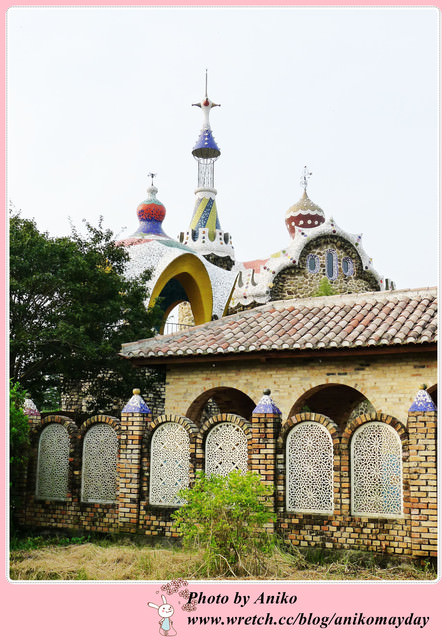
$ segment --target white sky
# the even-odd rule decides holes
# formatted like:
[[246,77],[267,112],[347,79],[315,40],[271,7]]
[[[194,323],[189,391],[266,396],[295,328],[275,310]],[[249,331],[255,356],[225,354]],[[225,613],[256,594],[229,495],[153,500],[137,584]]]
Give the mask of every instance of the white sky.
[[120,239],[137,230],[136,206],[146,197],[149,170],[157,173],[158,196],[168,209],[163,229],[173,237],[188,228],[194,205],[198,170],[191,152],[202,124],[202,113],[190,104],[203,98],[205,67],[209,68],[208,95],[223,106],[211,111],[212,131],[222,153],[214,168],[218,210],[222,228],[232,235],[238,261],[262,258],[288,245],[289,238],[284,221],[285,211],[301,197],[300,175],[305,164],[313,172],[307,193],[345,231],[363,234],[363,244],[379,273],[394,280],[398,288],[435,285],[438,271],[439,165],[439,42],[437,9],[300,8],[157,9],[151,8],[17,8],[8,10],[8,196],[15,206],[53,236],[70,234],[69,218],[81,229],[83,217],[95,224],[101,214]]

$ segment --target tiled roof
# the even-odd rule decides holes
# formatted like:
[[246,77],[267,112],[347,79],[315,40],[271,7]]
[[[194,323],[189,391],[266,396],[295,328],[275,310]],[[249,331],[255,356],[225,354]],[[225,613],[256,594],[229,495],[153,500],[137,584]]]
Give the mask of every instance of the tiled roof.
[[435,287],[422,289],[372,292],[368,293],[289,300],[274,302],[170,335],[156,337],[122,345],[121,355],[130,358],[149,358],[153,360],[199,356],[269,352],[349,349],[437,343],[437,291]]

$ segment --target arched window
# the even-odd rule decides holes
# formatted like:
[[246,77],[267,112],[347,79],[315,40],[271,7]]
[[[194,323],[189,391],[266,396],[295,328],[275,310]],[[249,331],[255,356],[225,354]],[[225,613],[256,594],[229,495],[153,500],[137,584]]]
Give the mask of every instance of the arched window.
[[306,259],[307,265],[307,270],[311,273],[318,273],[320,266],[320,261],[318,256],[313,254],[309,254]]
[[100,423],[91,427],[84,437],[83,449],[82,478],[81,499],[85,502],[107,503],[116,502],[116,480],[118,445],[118,440],[115,431],[109,425]]
[[69,436],[66,428],[60,424],[54,423],[45,427],[41,433],[39,441],[36,486],[36,497],[40,499],[66,501],[68,488],[69,454]]
[[190,446],[188,433],[182,425],[171,422],[167,422],[160,425],[154,432],[151,443],[149,502],[153,505],[178,506],[185,502],[178,497],[178,490],[189,487]]
[[358,428],[354,434],[351,443],[351,478],[352,500],[352,514],[360,516],[386,516],[391,517],[401,516],[403,512],[402,499],[402,450],[400,438],[396,431],[388,424],[380,422],[369,422]]
[[206,440],[205,455],[205,471],[207,476],[216,475],[227,476],[232,470],[239,470],[245,473],[248,469],[248,445],[247,438],[241,427],[229,422],[225,422],[217,425],[211,429]]
[[307,513],[320,513],[329,514],[333,512],[333,447],[332,438],[326,428],[317,422],[305,421],[295,426],[290,432],[287,438],[286,449],[286,510]]
[[351,258],[345,256],[342,260],[342,270],[345,276],[352,276],[354,271],[353,262]]
[[335,280],[338,276],[338,269],[337,254],[334,249],[329,249],[326,253],[326,273],[327,277],[331,280]]

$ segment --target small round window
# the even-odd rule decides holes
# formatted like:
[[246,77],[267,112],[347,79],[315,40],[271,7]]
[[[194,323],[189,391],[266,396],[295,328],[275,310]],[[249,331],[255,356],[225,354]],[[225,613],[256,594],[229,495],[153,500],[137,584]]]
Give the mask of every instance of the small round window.
[[320,264],[319,257],[313,254],[309,254],[307,257],[307,270],[311,273],[318,273],[318,272],[320,268]]
[[345,276],[352,276],[354,271],[353,263],[352,259],[348,257],[344,257],[342,260],[342,270]]
[[335,250],[331,249],[326,252],[326,274],[329,279],[332,280],[336,279],[338,276],[338,272],[337,255]]

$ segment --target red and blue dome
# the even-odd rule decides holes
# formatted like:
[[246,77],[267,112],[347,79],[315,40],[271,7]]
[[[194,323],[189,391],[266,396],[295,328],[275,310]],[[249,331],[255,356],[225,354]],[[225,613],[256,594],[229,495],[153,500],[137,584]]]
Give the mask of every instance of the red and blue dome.
[[165,206],[156,198],[157,190],[156,186],[151,186],[148,190],[149,198],[140,203],[137,208],[137,214],[140,224],[137,233],[157,235],[167,237],[161,226],[166,214]]

